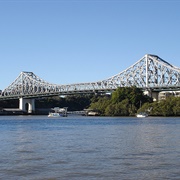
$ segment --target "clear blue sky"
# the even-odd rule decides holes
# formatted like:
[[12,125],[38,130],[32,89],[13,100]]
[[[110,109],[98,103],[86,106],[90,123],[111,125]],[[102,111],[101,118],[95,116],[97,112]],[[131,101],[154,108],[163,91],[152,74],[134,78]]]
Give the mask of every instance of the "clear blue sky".
[[180,0],[119,0],[0,0],[0,89],[4,89],[14,81],[21,71],[32,71],[41,78],[51,83],[62,84],[66,84],[86,82],[91,82],[106,79],[124,70],[137,61],[146,54],[155,54],[174,65],[180,67]]

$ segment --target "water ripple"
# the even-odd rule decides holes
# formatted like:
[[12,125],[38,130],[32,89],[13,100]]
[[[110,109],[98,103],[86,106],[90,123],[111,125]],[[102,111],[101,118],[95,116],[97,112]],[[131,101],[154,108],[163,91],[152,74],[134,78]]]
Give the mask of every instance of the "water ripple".
[[87,180],[140,180],[152,180],[169,179],[173,180],[180,179],[180,174],[179,170],[180,164],[180,146],[179,142],[180,136],[180,120],[176,118],[157,118],[153,117],[149,119],[141,120],[134,118],[119,117],[114,118],[104,117],[67,117],[66,119],[50,120],[45,116],[17,117],[0,117],[0,122],[1,134],[0,139],[1,143],[0,154],[0,179],[17,180]]

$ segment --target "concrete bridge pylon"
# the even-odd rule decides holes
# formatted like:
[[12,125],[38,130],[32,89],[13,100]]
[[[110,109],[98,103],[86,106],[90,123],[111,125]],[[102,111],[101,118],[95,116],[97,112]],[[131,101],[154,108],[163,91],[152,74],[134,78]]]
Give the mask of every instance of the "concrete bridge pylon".
[[25,112],[32,113],[35,111],[35,99],[30,99],[20,98],[19,101],[19,109]]

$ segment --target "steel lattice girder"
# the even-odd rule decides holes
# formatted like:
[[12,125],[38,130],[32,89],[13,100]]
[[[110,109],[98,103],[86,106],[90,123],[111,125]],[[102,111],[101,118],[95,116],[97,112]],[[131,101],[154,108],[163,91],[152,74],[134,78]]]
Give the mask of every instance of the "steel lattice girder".
[[12,84],[7,87],[1,94],[0,99],[10,98],[27,97],[49,96],[65,94],[85,93],[104,92],[113,91],[119,87],[132,86],[136,86],[142,88],[170,87],[176,86],[180,88],[180,69],[172,65],[155,55],[145,55],[144,57],[128,68],[120,73],[105,80],[101,81],[86,83],[71,84],[67,85],[62,85],[52,84],[45,81],[37,76],[32,72],[21,72],[19,76],[15,80]]

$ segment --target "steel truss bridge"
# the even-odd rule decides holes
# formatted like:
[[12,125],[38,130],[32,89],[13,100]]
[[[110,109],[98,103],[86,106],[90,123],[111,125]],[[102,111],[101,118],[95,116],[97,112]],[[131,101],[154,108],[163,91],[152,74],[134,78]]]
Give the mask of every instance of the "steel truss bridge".
[[16,99],[23,98],[32,99],[30,98],[45,97],[74,94],[91,93],[104,93],[111,92],[115,90],[119,87],[126,87],[135,86],[143,89],[144,90],[160,91],[165,90],[180,90],[180,68],[174,66],[159,57],[155,55],[147,54],[139,60],[134,64],[125,70],[107,79],[101,81],[93,82],[72,84],[64,85],[60,85],[49,83],[45,81],[37,76],[32,72],[21,72],[19,76],[15,80],[15,81],[2,91],[0,95],[0,100]]

